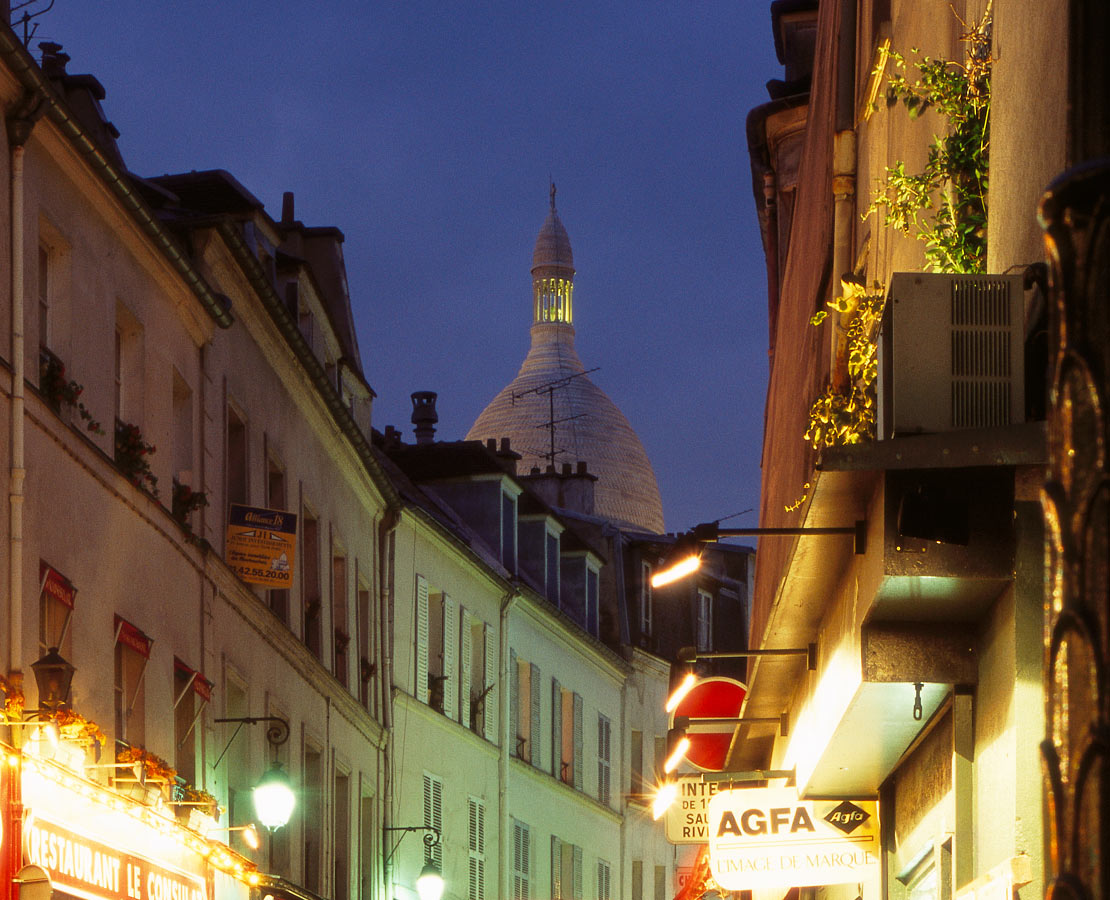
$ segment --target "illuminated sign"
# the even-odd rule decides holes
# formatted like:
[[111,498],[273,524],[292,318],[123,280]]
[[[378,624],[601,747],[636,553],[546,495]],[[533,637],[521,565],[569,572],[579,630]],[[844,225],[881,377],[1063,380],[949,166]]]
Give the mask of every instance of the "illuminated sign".
[[69,609],[74,609],[76,589],[66,577],[44,561],[40,560],[40,593],[52,597]]
[[832,800],[800,800],[794,788],[759,788],[717,791],[709,800],[707,812],[711,869],[716,882],[727,890],[801,887],[865,881],[879,876],[879,831],[878,804],[873,801]]
[[139,856],[125,852],[36,817],[24,828],[24,851],[26,864],[39,866],[47,872],[54,888],[87,900],[207,900],[206,883],[204,877],[174,870]]
[[675,779],[679,789],[678,798],[668,808],[664,818],[666,840],[674,844],[706,844],[709,838],[708,815],[708,805],[710,798],[730,786],[727,781],[704,781],[701,775],[680,776]]
[[297,515],[287,512],[232,504],[227,532],[226,561],[242,580],[276,589],[288,589],[292,584],[295,556]]

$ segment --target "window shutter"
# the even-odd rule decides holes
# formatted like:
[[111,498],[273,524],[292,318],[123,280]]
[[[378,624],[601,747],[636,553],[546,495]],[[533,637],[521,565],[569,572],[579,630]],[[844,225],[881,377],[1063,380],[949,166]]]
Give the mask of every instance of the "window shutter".
[[562,690],[558,681],[552,678],[552,701],[551,705],[552,729],[551,752],[551,772],[558,779],[562,779],[561,765],[562,761],[562,748],[561,744],[562,738],[561,722],[562,718]]
[[[484,627],[485,647],[483,688],[488,688],[493,685],[498,677],[498,669],[499,661],[496,635],[493,627],[486,623]],[[503,688],[497,687],[486,692],[484,706],[484,730],[483,735],[486,739],[493,740],[497,733],[497,723],[498,705],[497,692]]]
[[443,600],[443,631],[444,643],[443,647],[444,661],[443,674],[446,680],[443,686],[444,702],[444,715],[456,721],[458,717],[458,695],[459,681],[457,667],[459,632],[459,609],[456,601],[444,593]]
[[511,690],[510,717],[510,725],[508,737],[510,755],[517,755],[518,739],[520,732],[519,722],[520,708],[520,678],[519,667],[515,651],[510,650],[510,668]]
[[610,874],[609,864],[602,860],[598,860],[597,885],[597,896],[598,900],[610,900],[611,891]]
[[540,676],[540,669],[534,662],[531,666],[531,704],[530,763],[538,768],[541,764],[541,739]]
[[469,800],[469,819],[468,836],[469,858],[469,887],[468,900],[484,900],[484,806],[480,800],[472,797]]
[[574,900],[582,900],[583,894],[583,852],[580,846],[575,845],[573,848],[573,894]]
[[610,798],[610,775],[611,763],[610,748],[611,730],[610,721],[603,715],[599,714],[598,721],[598,800],[608,806]]
[[460,606],[459,620],[460,624],[460,674],[458,688],[459,710],[459,720],[465,728],[471,728],[471,690],[472,668],[472,649],[471,645],[472,617],[466,609]]
[[414,696],[421,702],[427,704],[429,700],[428,679],[429,617],[428,603],[429,595],[427,582],[423,577],[418,575],[416,586],[416,658]]
[[430,848],[429,855],[433,862],[442,870],[442,796],[443,784],[441,779],[424,772],[423,781],[423,824],[434,829],[439,833],[441,840]]
[[562,847],[560,839],[556,836],[552,834],[551,839],[551,888],[553,900],[562,900],[563,895],[562,892],[561,875]]
[[573,735],[574,739],[573,784],[575,788],[581,790],[583,786],[583,701],[581,695],[574,693],[573,698]]
[[514,900],[529,900],[530,854],[530,831],[526,825],[514,819]]

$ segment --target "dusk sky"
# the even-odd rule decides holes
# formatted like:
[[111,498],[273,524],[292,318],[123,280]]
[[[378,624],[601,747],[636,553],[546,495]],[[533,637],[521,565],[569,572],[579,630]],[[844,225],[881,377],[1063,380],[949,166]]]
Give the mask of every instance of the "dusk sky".
[[[411,441],[411,391],[438,391],[439,439],[461,439],[486,403],[515,375],[529,345],[531,248],[548,209],[548,177],[556,182],[558,211],[572,242],[576,267],[575,320],[579,357],[639,433],[656,472],[669,531],[758,507],[762,416],[766,378],[766,290],[744,129],[747,111],[766,100],[765,80],[782,75],[774,54],[768,1],[758,0],[593,0],[589,2],[239,2],[203,4],[147,0],[56,0],[30,44],[57,40],[71,57],[69,72],[95,74],[106,88],[105,113],[121,132],[119,145],[131,171],[144,175],[226,168],[279,219],[283,190],[296,193],[296,216],[307,225],[336,225],[343,231],[350,288],[366,376],[375,390],[374,425],[397,425]],[[729,524],[756,525],[754,510]]]

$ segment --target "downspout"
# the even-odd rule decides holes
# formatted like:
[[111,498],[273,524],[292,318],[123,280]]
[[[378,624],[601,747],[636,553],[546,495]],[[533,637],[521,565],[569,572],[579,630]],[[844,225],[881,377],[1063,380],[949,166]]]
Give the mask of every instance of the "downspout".
[[[832,190],[834,203],[832,272],[836,281],[832,290],[839,296],[839,280],[853,271],[852,244],[855,209],[856,165],[856,135],[853,129],[836,132],[834,137]],[[841,390],[847,387],[849,377],[848,366],[847,329],[854,310],[839,313],[830,318],[835,324],[831,331],[831,380],[834,388]]]
[[382,896],[387,900],[392,896],[393,873],[392,854],[387,851],[386,842],[392,826],[393,791],[392,761],[393,755],[393,682],[392,669],[393,647],[393,595],[394,535],[401,516],[400,506],[389,504],[378,528],[379,612],[381,637],[378,643],[378,666],[381,689],[381,718],[384,734],[384,746],[382,752],[382,834],[383,881]]
[[12,688],[18,690],[22,685],[21,656],[23,597],[23,517],[25,469],[25,446],[24,427],[25,405],[24,264],[24,163],[25,144],[42,110],[42,99],[26,93],[7,122],[11,167],[10,202],[11,224],[10,266],[11,274],[11,360],[12,364],[10,421],[9,528],[9,620],[8,673]]
[[499,898],[513,897],[511,882],[512,864],[510,857],[513,845],[508,800],[508,787],[510,764],[509,726],[511,693],[510,655],[508,623],[511,605],[521,596],[515,585],[504,597],[500,605],[499,626],[499,649],[498,736],[499,744],[498,767],[498,811],[499,833],[498,872]]

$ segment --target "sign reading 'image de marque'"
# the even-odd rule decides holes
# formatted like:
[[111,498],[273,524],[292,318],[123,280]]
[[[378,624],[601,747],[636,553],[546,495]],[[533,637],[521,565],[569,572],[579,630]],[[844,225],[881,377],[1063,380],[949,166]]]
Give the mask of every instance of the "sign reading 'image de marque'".
[[879,821],[876,801],[835,800],[800,800],[794,788],[752,788],[721,791],[710,797],[707,814],[711,871],[718,884],[727,890],[800,887],[865,881],[879,876]]

